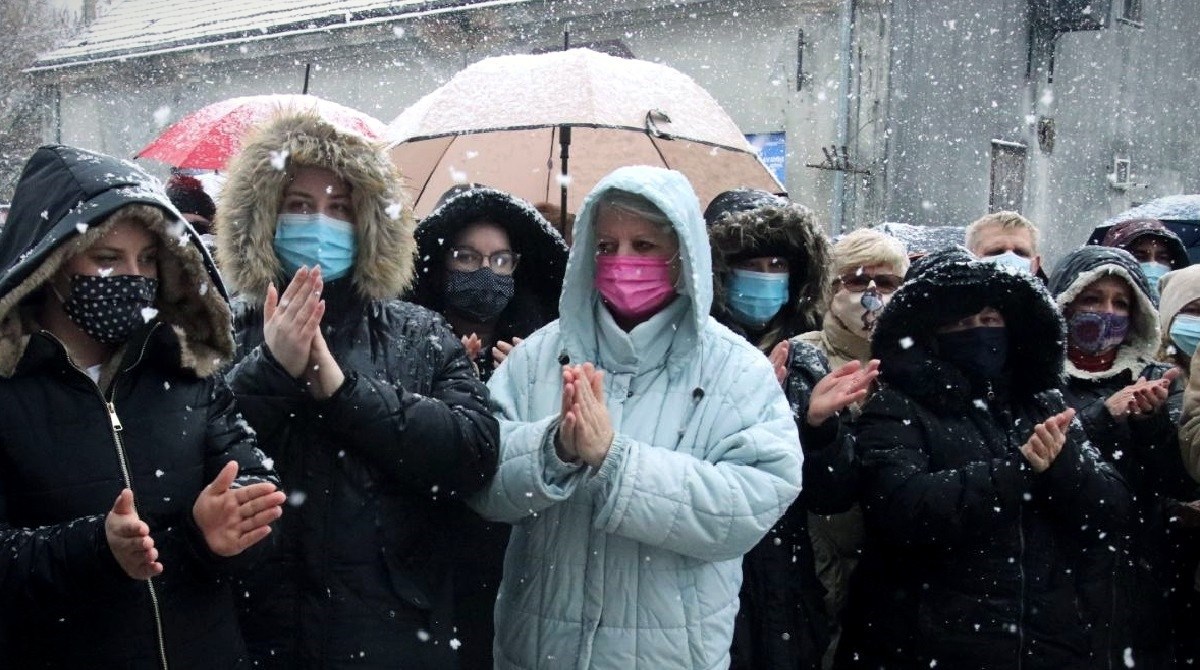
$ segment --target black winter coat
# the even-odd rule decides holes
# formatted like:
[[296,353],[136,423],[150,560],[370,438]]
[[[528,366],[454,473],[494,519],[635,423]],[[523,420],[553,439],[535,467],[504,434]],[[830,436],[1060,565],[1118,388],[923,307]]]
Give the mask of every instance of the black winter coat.
[[1108,656],[1108,667],[1123,668],[1127,656],[1140,668],[1175,668],[1172,632],[1187,626],[1186,613],[1172,611],[1172,601],[1193,591],[1197,533],[1186,531],[1169,521],[1175,501],[1196,499],[1197,488],[1182,462],[1178,434],[1184,383],[1176,380],[1162,409],[1146,417],[1113,418],[1104,401],[1139,378],[1160,379],[1172,366],[1152,361],[1160,343],[1158,321],[1146,282],[1136,259],[1121,249],[1091,246],[1077,250],[1063,259],[1049,284],[1059,308],[1065,312],[1078,294],[1102,276],[1120,276],[1131,289],[1134,305],[1130,315],[1130,329],[1109,370],[1089,373],[1068,362],[1064,394],[1069,405],[1077,410],[1087,436],[1105,459],[1124,477],[1132,493],[1133,524],[1112,542],[1117,551],[1109,590],[1092,596],[1108,616],[1100,653]]
[[346,382],[330,400],[317,401],[275,361],[262,342],[262,311],[240,303],[236,324],[240,361],[228,375],[247,415],[290,490],[291,504],[281,523],[285,551],[247,583],[245,627],[255,658],[268,667],[394,667],[394,659],[411,659],[411,667],[450,668],[457,662],[449,643],[454,637],[445,551],[461,529],[447,526],[448,504],[481,488],[496,468],[498,426],[486,408],[486,394],[460,344],[438,315],[402,301],[361,301],[344,281],[327,284],[323,332],[332,353],[347,376]]
[[[823,599],[825,591],[816,574],[812,543],[808,533],[807,509],[803,499],[811,469],[820,469],[824,459],[817,455],[814,465],[809,465],[810,451],[823,453],[823,447],[833,440],[828,434],[811,428],[805,419],[812,388],[829,370],[825,356],[813,346],[793,341],[788,360],[789,372],[785,390],[797,422],[805,454],[804,467],[805,488],[765,537],[743,557],[743,581],[731,652],[731,669],[780,669],[819,668],[830,639],[831,630]],[[836,418],[832,430],[837,433]]]
[[[1019,451],[1037,424],[1066,408],[1056,388],[1062,364],[1062,321],[1033,277],[974,260],[964,249],[934,253],[919,262],[881,316],[873,336],[873,354],[881,360],[883,386],[865,403],[856,431],[862,469],[867,546],[852,584],[844,644],[839,650],[840,667],[1091,668],[1092,630],[1097,615],[1081,604],[1096,587],[1088,578],[1105,579],[1095,563],[1109,561],[1108,538],[1122,530],[1128,518],[1128,494],[1122,479],[1089,447],[1078,423],[1073,423],[1063,449],[1046,472],[1035,475]],[[938,355],[935,327],[986,307],[995,306],[1005,317],[1009,348],[1005,379],[989,385],[973,379]]]
[[[0,611],[10,647],[0,658],[4,668],[207,669],[245,667],[248,659],[238,628],[229,576],[252,567],[269,543],[261,542],[232,560],[214,556],[194,522],[191,509],[199,493],[231,459],[241,466],[235,486],[275,480],[217,368],[232,355],[230,316],[224,289],[196,234],[182,220],[155,180],[127,162],[66,146],[41,147],[25,168],[0,245],[0,401],[5,421],[0,422]],[[116,209],[135,204],[159,208],[167,218],[151,231],[159,237],[157,317],[120,348],[97,383],[72,363],[61,341],[36,325],[37,308],[48,295],[42,284],[57,271],[66,256],[56,253],[69,243],[84,249],[112,227],[103,223]],[[164,572],[150,581],[134,581],[120,568],[107,544],[103,522],[121,490],[131,487],[138,516],[149,525]]]

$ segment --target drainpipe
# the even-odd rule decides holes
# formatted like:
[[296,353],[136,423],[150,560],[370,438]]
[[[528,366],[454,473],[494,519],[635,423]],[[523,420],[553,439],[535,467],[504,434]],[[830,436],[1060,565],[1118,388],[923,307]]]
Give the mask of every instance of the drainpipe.
[[[836,127],[836,145],[839,149],[849,145],[850,101],[853,71],[852,53],[854,26],[855,0],[843,0],[840,15],[840,40],[839,47],[840,69],[839,94]],[[832,195],[831,222],[833,235],[838,235],[843,232],[845,223],[846,172],[842,169],[834,172]]]

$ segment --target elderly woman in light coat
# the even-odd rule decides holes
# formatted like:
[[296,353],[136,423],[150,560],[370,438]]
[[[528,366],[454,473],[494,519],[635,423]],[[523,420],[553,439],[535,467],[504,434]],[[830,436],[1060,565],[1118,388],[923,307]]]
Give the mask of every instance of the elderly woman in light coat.
[[482,515],[514,524],[496,607],[496,668],[726,668],[741,579],[741,556],[765,534],[799,492],[801,455],[798,436],[788,405],[766,357],[708,316],[712,294],[710,252],[696,196],[682,174],[657,168],[629,167],[612,172],[589,194],[578,217],[560,305],[560,317],[517,346],[488,383],[502,427],[501,465],[492,483],[472,501]]

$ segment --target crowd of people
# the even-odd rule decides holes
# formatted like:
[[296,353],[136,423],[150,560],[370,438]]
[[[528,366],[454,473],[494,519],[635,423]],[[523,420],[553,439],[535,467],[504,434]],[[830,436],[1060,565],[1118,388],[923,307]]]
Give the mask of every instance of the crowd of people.
[[79,148],[45,145],[25,165],[0,242],[0,556],[0,666],[27,668],[534,668],[772,669],[1188,667],[1200,662],[1200,379],[1192,371],[1200,336],[1200,274],[1178,237],[1157,220],[1127,221],[1048,267],[1039,255],[1039,228],[1015,211],[987,214],[967,227],[961,246],[916,252],[888,234],[863,228],[831,241],[809,209],[780,195],[736,188],[702,204],[682,173],[644,166],[622,167],[602,179],[570,217],[478,183],[455,187],[418,223],[402,187],[402,171],[379,145],[306,112],[283,112],[244,141],[215,200],[194,177],[174,173],[165,187],[134,164]]

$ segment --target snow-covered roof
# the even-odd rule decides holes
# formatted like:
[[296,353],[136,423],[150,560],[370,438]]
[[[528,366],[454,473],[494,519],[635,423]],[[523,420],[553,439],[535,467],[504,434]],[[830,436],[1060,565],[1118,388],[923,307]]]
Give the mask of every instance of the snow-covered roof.
[[226,0],[171,2],[160,0],[113,0],[82,34],[40,57],[31,69],[44,70],[250,41],[303,33],[359,26],[393,20],[400,17],[449,11],[476,5],[494,6],[518,3],[526,0]]

